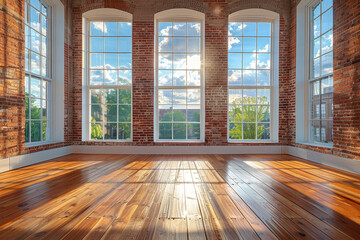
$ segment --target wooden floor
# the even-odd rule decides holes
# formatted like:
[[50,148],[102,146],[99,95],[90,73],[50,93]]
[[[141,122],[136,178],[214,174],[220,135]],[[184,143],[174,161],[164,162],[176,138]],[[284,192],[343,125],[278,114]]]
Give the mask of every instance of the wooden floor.
[[58,159],[0,174],[0,239],[91,239],[270,239],[360,239],[360,180],[359,176],[286,155],[70,155]]

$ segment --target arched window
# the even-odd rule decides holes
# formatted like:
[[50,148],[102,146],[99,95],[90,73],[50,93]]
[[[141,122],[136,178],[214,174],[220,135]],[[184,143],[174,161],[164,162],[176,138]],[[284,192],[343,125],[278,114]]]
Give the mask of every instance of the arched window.
[[333,75],[333,0],[302,0],[297,7],[297,39],[296,54],[297,58],[296,77],[297,86],[296,93],[296,120],[297,132],[296,136],[297,142],[315,144],[319,144],[331,147],[333,140]]
[[[26,104],[25,109],[25,142],[27,146],[63,141],[64,111],[64,7],[59,0],[25,0],[25,100]],[[56,41],[56,48],[54,47]]]
[[84,58],[85,70],[85,88],[86,90],[84,103],[86,127],[85,140],[100,141],[131,141],[132,137],[132,18],[131,14],[119,10],[111,9],[98,9],[87,12],[83,15],[84,19],[84,30],[85,54]]
[[229,141],[278,141],[278,67],[279,25],[279,15],[270,11],[258,9],[248,9],[234,13],[229,16],[228,31],[228,109],[229,116],[228,121],[228,135]]
[[155,42],[155,77],[155,141],[203,141],[204,137],[204,112],[203,90],[204,86],[203,67],[203,60],[204,56],[203,43],[204,14],[192,10],[184,9],[172,9],[155,14],[156,33]]

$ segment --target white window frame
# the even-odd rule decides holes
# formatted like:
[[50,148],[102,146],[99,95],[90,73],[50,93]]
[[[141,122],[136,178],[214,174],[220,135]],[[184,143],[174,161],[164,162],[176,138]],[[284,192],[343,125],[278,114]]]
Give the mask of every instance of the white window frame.
[[[179,8],[180,9],[172,9],[163,11],[155,14],[154,20],[155,26],[154,43],[155,49],[154,47],[155,70],[154,74],[155,78],[154,97],[154,142],[183,142],[187,143],[196,142],[205,142],[205,66],[204,62],[205,56],[205,14],[198,12],[194,10]],[[197,22],[201,24],[200,45],[200,89],[201,94],[200,99],[200,139],[171,139],[173,140],[165,139],[159,139],[159,130],[158,107],[158,91],[159,89],[158,82],[158,28],[159,22]],[[178,88],[173,86],[171,87],[162,87],[164,90],[165,88],[172,89],[176,89]],[[180,89],[185,89],[190,88],[187,86],[179,86]]]
[[[333,75],[333,73],[316,78],[312,78],[311,74],[312,70],[312,47],[311,43],[312,37],[312,13],[311,11],[313,6],[314,6],[322,0],[303,0],[297,5],[296,36],[296,142],[303,144],[330,148],[334,147],[332,143],[327,143],[310,141],[310,130],[311,132],[310,119],[311,110],[310,101],[310,83]],[[319,113],[321,116],[321,111]]]
[[[89,49],[90,45],[89,41],[90,35],[90,22],[98,21],[101,22],[133,22],[132,14],[120,10],[109,8],[102,8],[88,11],[83,14],[83,26],[82,31],[83,39],[82,37],[83,45],[83,77],[82,100],[82,141],[101,142],[133,142],[133,83],[131,83],[131,86],[125,86],[123,87],[118,85],[105,87],[102,84],[101,88],[103,89],[107,88],[126,89],[131,89],[131,132],[130,139],[109,139],[97,140],[91,139],[91,127],[90,123],[91,113],[90,109],[91,105],[90,100],[91,99],[90,92],[91,89],[97,89],[100,87],[98,86],[91,87],[89,83],[90,79],[89,77],[90,75],[90,53]],[[117,126],[119,123],[117,121]]]
[[[47,52],[49,53],[47,71],[49,71],[49,77],[44,77],[27,71],[25,75],[29,76],[29,80],[33,76],[41,79],[41,81],[48,81],[48,104],[47,109],[48,113],[47,124],[47,136],[44,142],[41,135],[41,142],[31,142],[25,143],[25,148],[55,143],[64,142],[64,42],[65,36],[64,31],[65,27],[65,23],[64,19],[65,15],[64,6],[60,0],[40,0],[40,4],[42,3],[48,7],[48,26],[50,33],[48,37],[48,41]],[[29,83],[29,88],[31,87]]]
[[[271,47],[270,54],[271,52],[270,60],[271,64],[270,73],[270,86],[266,86],[267,89],[270,89],[270,139],[230,139],[229,130],[229,101],[227,107],[227,136],[228,142],[241,143],[275,143],[279,142],[279,42],[280,14],[268,10],[262,9],[247,9],[238,11],[229,15],[228,22],[271,22]],[[228,86],[228,94],[230,89],[256,89],[261,88],[261,86],[257,87],[253,86]]]

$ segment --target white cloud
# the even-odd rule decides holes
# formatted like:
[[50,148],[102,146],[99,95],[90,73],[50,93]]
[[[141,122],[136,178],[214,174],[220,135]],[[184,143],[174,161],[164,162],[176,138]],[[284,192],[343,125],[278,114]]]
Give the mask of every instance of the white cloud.
[[229,37],[228,40],[228,50],[229,50],[231,49],[233,44],[237,44],[241,42],[240,41],[239,38],[235,37]]
[[107,33],[107,27],[104,23],[103,25],[103,22],[94,22],[92,23],[94,27],[94,28],[104,33]]

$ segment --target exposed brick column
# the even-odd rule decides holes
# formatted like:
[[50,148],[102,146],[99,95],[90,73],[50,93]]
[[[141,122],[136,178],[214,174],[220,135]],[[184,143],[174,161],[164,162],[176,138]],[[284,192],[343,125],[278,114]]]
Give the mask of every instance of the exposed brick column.
[[209,5],[205,18],[205,138],[206,144],[213,145],[217,145],[226,144],[227,140],[227,68],[228,60],[227,54],[228,50],[227,45],[228,18],[226,8],[226,3],[222,2],[216,3],[208,3]]
[[138,21],[134,18],[133,25],[133,140],[135,144],[144,144],[153,142],[154,137],[154,25],[153,21]]
[[334,79],[334,100],[333,104],[334,108],[334,126],[333,130],[334,142],[334,152],[344,156],[360,158],[360,40],[359,36],[360,28],[360,2],[357,0],[350,0],[346,1],[334,0]]
[[24,0],[0,0],[0,158],[8,157],[20,154],[22,154],[25,148],[25,139],[24,135],[25,121],[25,101],[24,70],[25,66],[24,55],[24,43],[25,39],[24,28]]

